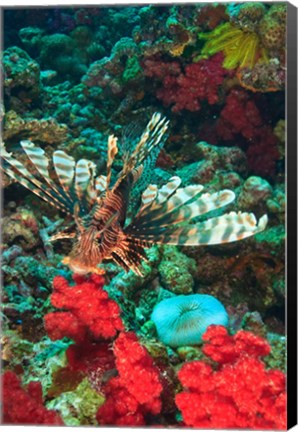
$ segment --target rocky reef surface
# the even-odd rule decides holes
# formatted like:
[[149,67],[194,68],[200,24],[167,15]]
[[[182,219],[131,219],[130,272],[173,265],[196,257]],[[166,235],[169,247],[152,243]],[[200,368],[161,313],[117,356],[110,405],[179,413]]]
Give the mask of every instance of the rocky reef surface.
[[[3,421],[10,424],[107,425],[220,428],[285,429],[285,295],[285,92],[285,43],[286,3],[238,3],[73,8],[8,9],[4,11],[3,94],[3,136],[6,148],[26,164],[19,141],[29,139],[42,148],[49,157],[56,150],[64,150],[76,158],[90,159],[96,164],[99,174],[105,174],[108,134],[134,137],[156,110],[170,119],[169,135],[152,175],[159,187],[175,174],[181,177],[183,186],[200,183],[210,193],[230,188],[237,197],[227,210],[253,212],[257,218],[266,213],[269,221],[266,230],[243,241],[213,246],[196,247],[157,245],[147,250],[148,262],[143,264],[144,278],[108,262],[101,265],[106,275],[83,278],[72,274],[62,262],[70,247],[68,240],[52,243],[48,238],[64,226],[66,216],[3,175],[2,250],[3,314]],[[213,296],[222,304],[228,315],[228,326],[210,326],[197,344],[170,346],[160,341],[156,327],[151,317],[155,306],[166,299],[197,294]],[[120,171],[121,157],[117,154],[113,177]]]

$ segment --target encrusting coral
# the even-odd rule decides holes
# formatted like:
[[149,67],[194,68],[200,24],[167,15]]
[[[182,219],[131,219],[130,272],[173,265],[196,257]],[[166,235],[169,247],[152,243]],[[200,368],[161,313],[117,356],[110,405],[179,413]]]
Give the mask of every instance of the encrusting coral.
[[66,140],[68,132],[68,127],[64,124],[60,124],[53,118],[44,119],[30,118],[23,118],[14,111],[12,110],[7,112],[5,118],[3,134],[3,138],[8,142],[11,140],[18,140],[21,138],[27,138],[49,144],[60,143]]

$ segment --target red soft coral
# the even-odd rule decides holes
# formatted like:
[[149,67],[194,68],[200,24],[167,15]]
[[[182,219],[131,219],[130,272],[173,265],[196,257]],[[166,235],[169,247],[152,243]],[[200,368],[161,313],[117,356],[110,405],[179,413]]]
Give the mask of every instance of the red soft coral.
[[203,346],[203,353],[210,357],[215,361],[222,364],[236,361],[243,353],[255,357],[261,357],[270,354],[270,345],[266,340],[247,331],[241,330],[237,332],[233,337],[229,335],[226,328],[222,326],[218,326],[210,325],[201,340],[209,342]]
[[135,398],[126,388],[122,383],[119,377],[111,378],[104,390],[106,398],[105,402],[99,409],[97,413],[97,419],[99,424],[104,425],[111,425],[136,426],[145,425],[144,417],[141,406]]
[[196,427],[221,428],[286,429],[286,406],[285,375],[279,370],[266,370],[265,366],[260,357],[267,355],[270,350],[269,344],[263,339],[251,333],[242,330],[233,336],[229,335],[223,326],[210,326],[203,337],[207,343],[203,349],[204,353],[219,363],[217,369],[213,370],[211,366],[202,361],[196,361],[184,364],[177,374],[185,390],[175,396],[176,404],[181,411],[186,425]]
[[145,347],[140,344],[136,336],[133,332],[124,332],[119,335],[114,344],[113,348],[116,360],[115,361],[119,376],[110,380],[107,384],[104,390],[106,397],[106,401],[96,414],[99,424],[132,425],[140,425],[145,424],[144,416],[148,414],[158,414],[161,409],[161,401],[160,399],[162,388],[159,371],[153,362]]
[[101,276],[93,275],[88,279],[75,275],[74,279],[78,284],[70,286],[65,278],[58,276],[54,278],[54,291],[51,297],[51,301],[54,307],[66,309],[68,312],[55,312],[47,314],[44,319],[45,327],[50,338],[54,340],[59,339],[65,336],[73,339],[78,342],[82,342],[87,338],[91,337],[95,339],[103,338],[107,339],[115,336],[119,330],[123,330],[123,324],[120,315],[120,309],[116,302],[108,298],[107,292],[102,289],[105,280]]
[[274,134],[272,129],[264,120],[259,109],[256,104],[253,96],[242,89],[234,88],[230,92],[226,98],[225,105],[220,114],[220,116],[216,123],[215,130],[218,138],[227,141],[231,141],[241,137],[245,139],[248,146],[247,155],[249,168],[256,174],[259,175],[269,176],[274,174],[276,162],[280,157],[278,149],[278,139]]
[[217,103],[219,98],[219,89],[226,77],[232,73],[222,67],[223,55],[220,53],[206,60],[200,60],[199,62],[190,64],[186,66],[184,72],[178,62],[165,63],[157,59],[146,59],[143,64],[145,75],[151,78],[155,78],[162,82],[162,87],[158,89],[156,95],[158,99],[162,100],[165,106],[172,106],[172,112],[179,112],[184,109],[191,111],[196,111],[200,110],[202,101],[206,101],[211,105]]
[[29,383],[27,390],[23,389],[19,378],[13,371],[6,371],[2,377],[3,414],[3,423],[14,424],[64,425],[64,424],[61,418],[55,411],[46,409],[43,405],[41,384],[38,382],[33,382]]
[[159,372],[152,359],[145,348],[139,343],[136,335],[132,332],[128,332],[126,333],[120,333],[120,334],[114,344],[114,352],[116,359],[116,366],[122,382],[129,391],[141,404],[145,404],[158,412],[160,408],[159,404],[156,404],[156,399],[159,399],[162,389],[159,377]]

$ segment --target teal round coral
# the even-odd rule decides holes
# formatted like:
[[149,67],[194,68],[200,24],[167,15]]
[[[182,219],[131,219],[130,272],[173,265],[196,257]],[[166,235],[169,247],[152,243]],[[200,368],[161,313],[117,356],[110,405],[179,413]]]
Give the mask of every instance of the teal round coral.
[[166,299],[157,304],[154,309],[151,318],[155,325],[159,339],[165,344],[172,347],[176,347],[188,345],[195,345],[201,343],[203,335],[210,324],[228,326],[228,315],[223,305],[213,296],[205,294],[194,294],[192,295],[181,295]]

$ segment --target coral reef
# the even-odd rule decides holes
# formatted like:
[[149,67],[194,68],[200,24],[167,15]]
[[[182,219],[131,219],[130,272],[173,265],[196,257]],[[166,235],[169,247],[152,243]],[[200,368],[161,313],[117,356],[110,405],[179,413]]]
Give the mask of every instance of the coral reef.
[[265,8],[264,4],[256,2],[246,2],[248,3],[238,5],[238,11],[233,16],[231,22],[227,22],[219,25],[210,33],[200,33],[199,37],[207,41],[201,52],[201,56],[209,56],[221,51],[224,52],[225,58],[223,66],[229,69],[246,67],[253,69],[256,64],[268,63],[269,59],[277,57],[279,60],[283,60],[285,44],[286,6],[281,4],[277,5],[273,5],[268,9]]
[[256,64],[252,70],[246,67],[244,67],[236,73],[239,80],[240,85],[244,88],[249,90],[253,92],[273,92],[283,90],[285,86],[286,76],[286,72],[285,67],[281,65],[278,61],[272,60],[267,63],[263,64]]
[[35,248],[40,243],[39,232],[39,226],[33,211],[25,208],[19,208],[17,212],[10,216],[4,216],[2,220],[2,238],[3,246],[16,246],[18,245],[25,250],[29,251]]
[[77,426],[82,425],[93,426],[97,426],[96,415],[98,408],[104,401],[104,397],[92,388],[87,378],[84,378],[74,391],[67,391],[50,401],[46,406],[50,409],[54,409],[60,412],[67,426]]
[[210,5],[205,5],[200,9],[196,19],[196,23],[201,27],[203,26],[208,30],[212,30],[218,26],[222,21],[226,21],[230,18],[226,11],[226,4],[212,4]]
[[11,94],[14,98],[18,98],[26,105],[30,104],[35,99],[39,97],[41,87],[40,84],[40,67],[38,63],[31,58],[25,51],[18,47],[14,46],[6,49],[3,54],[4,82],[4,89],[6,94]]
[[[216,125],[216,130],[219,137],[226,141],[228,141],[239,135],[248,140],[249,144],[247,151],[248,164],[251,170],[256,174],[268,176],[272,175],[275,170],[275,163],[280,158],[277,146],[277,139],[270,126],[265,123],[257,106],[253,100],[242,90],[236,89],[232,89],[226,99],[226,103],[220,114],[219,118]],[[237,112],[237,116],[234,116],[235,112]]]
[[195,272],[195,261],[187,257],[183,254],[177,250],[171,247],[165,246],[163,249],[162,258],[160,263],[158,267],[162,286],[163,286],[170,291],[176,294],[187,294],[192,293],[193,288],[194,284],[193,276]]
[[[286,45],[285,40],[287,5],[283,3],[216,3],[36,8],[6,8],[3,12],[3,104],[0,109],[5,145],[28,170],[32,169],[30,161],[25,161],[20,141],[31,140],[43,149],[50,160],[53,151],[62,150],[76,159],[90,159],[96,165],[97,175],[106,175],[107,139],[112,132],[118,138],[119,150],[111,174],[112,184],[122,166],[123,150],[132,151],[143,126],[155,111],[170,119],[167,141],[161,153],[152,156],[157,166],[146,173],[146,181],[159,187],[175,175],[182,179],[181,189],[191,184],[204,186],[202,194],[228,189],[236,193],[232,210],[252,212],[258,217],[268,214],[268,228],[252,238],[230,244],[196,247],[155,245],[146,251],[149,260],[142,265],[143,278],[110,262],[103,264],[105,275],[74,276],[60,260],[70,252],[71,241],[52,242],[50,238],[70,222],[59,211],[26,191],[3,173],[2,258],[3,301],[2,308],[3,421],[8,424],[29,424],[83,426],[114,425],[129,426],[267,429],[285,429],[286,334],[285,329],[285,210],[286,206],[285,165],[286,118],[285,111]],[[177,300],[212,299],[220,305],[225,326],[208,327],[196,325],[197,340],[182,339],[178,345],[160,332],[154,316],[159,307],[167,320],[177,312]],[[129,214],[137,211],[140,196],[135,194]],[[175,322],[164,329],[167,335],[178,334]],[[49,172],[51,179],[58,180],[50,162]],[[217,209],[211,217],[222,215]],[[164,312],[163,304],[171,307]]]

